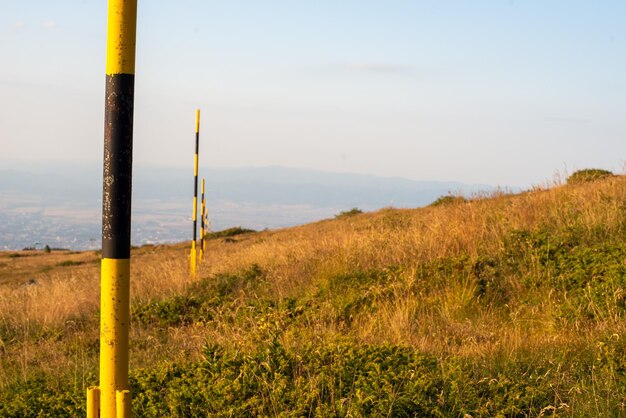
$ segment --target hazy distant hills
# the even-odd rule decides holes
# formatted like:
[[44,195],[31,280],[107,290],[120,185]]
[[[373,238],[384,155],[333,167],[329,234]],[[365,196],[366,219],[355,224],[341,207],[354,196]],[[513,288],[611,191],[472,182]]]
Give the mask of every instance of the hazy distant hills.
[[[440,196],[451,192],[468,194],[491,189],[488,185],[470,185],[457,182],[416,181],[404,179],[280,167],[201,170],[200,175],[206,178],[206,198],[213,230],[239,225],[258,229],[288,226],[330,217],[339,212],[354,207],[370,210],[388,206],[401,207],[416,207],[426,205]],[[100,210],[102,177],[100,165],[70,164],[45,164],[19,168],[0,165],[0,248],[19,248],[37,243],[80,248],[99,245]],[[192,170],[136,166],[134,170],[133,189],[133,243],[138,244],[149,242],[180,241],[191,236],[191,207],[193,188]]]
[[[362,206],[366,209],[392,205],[397,206],[419,206],[429,203],[442,194],[459,191],[470,192],[490,188],[484,185],[468,185],[456,182],[415,181],[399,178],[385,178],[358,174],[330,173],[320,171],[279,167],[266,167],[262,168],[246,168],[206,170],[202,173],[206,179],[206,190],[208,198],[213,201],[228,200],[237,202],[269,204],[308,205],[319,207],[343,207]],[[171,169],[140,168],[135,171],[135,196],[141,198],[188,197],[192,191],[193,185],[188,171]]]

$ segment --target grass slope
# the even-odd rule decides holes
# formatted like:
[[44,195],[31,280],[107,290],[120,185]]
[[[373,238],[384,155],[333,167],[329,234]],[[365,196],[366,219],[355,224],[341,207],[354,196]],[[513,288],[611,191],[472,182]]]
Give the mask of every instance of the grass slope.
[[[617,175],[590,183],[570,184],[513,196],[499,195],[413,210],[386,209],[283,230],[237,235],[227,240],[211,240],[197,281],[187,278],[188,250],[184,245],[139,248],[133,251],[132,280],[131,386],[135,416],[419,416],[618,416],[626,414],[626,178]],[[50,253],[25,258],[0,253],[0,417],[69,416],[84,414],[84,388],[97,383],[99,275],[96,253],[62,254]]]

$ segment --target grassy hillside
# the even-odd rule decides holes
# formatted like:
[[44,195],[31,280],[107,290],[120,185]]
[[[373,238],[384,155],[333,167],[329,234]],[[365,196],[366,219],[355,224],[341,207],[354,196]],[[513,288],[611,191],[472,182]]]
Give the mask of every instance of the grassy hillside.
[[[197,281],[187,278],[188,248],[182,245],[137,248],[133,253],[132,281],[131,379],[135,416],[459,416],[626,416],[626,178],[618,176],[508,196],[499,195],[469,200],[449,199],[436,206],[413,210],[385,209],[377,212],[344,216],[300,227],[212,239]],[[99,272],[97,253],[21,253],[0,253],[0,417],[83,415],[85,387],[97,383]]]

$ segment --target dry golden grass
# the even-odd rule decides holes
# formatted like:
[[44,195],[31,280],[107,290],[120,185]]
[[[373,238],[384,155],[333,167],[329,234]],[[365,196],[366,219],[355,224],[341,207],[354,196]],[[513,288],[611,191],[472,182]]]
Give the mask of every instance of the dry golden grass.
[[66,267],[61,264],[73,264],[73,268],[80,265],[83,268],[90,265],[96,265],[99,259],[97,255],[93,252],[52,251],[49,253],[42,251],[12,251],[10,252],[0,252],[0,286],[12,288],[25,284],[30,278],[48,280],[46,274],[61,267]]
[[[338,324],[332,305],[321,306],[302,335],[284,334],[281,338],[286,345],[297,345],[302,338],[321,339],[348,333],[362,342],[383,342],[414,346],[428,352],[483,357],[588,344],[601,334],[611,333],[623,337],[625,325],[620,311],[595,323],[594,328],[580,329],[576,323],[568,327],[555,321],[552,314],[553,302],[550,294],[533,306],[515,306],[505,312],[476,302],[476,281],[466,277],[424,285],[424,294],[414,294],[416,274],[423,264],[448,257],[465,256],[472,258],[503,252],[510,230],[533,230],[545,225],[566,229],[576,217],[591,231],[602,225],[606,231],[623,229],[626,194],[626,178],[620,176],[597,182],[572,186],[556,186],[515,195],[488,196],[446,206],[417,209],[386,209],[343,219],[328,220],[293,228],[238,236],[232,241],[210,240],[197,280],[223,273],[236,273],[258,264],[268,284],[267,296],[277,299],[305,295],[337,275],[401,265],[390,287],[393,295],[375,313],[359,315],[351,324]],[[93,370],[97,353],[97,333],[95,316],[99,305],[99,266],[93,251],[76,254],[38,252],[34,256],[10,258],[8,253],[0,254],[0,323],[15,332],[11,340],[0,341],[0,385],[18,376],[26,379],[31,368],[47,368],[52,373],[60,368],[76,368],[77,385],[85,378],[85,370]],[[149,365],[161,360],[196,357],[207,339],[221,344],[250,343],[248,336],[262,325],[253,321],[243,324],[217,320],[206,323],[159,330],[137,327],[132,330],[133,347],[132,366]],[[189,285],[187,244],[147,247],[133,250],[131,270],[133,302],[149,302],[181,293]],[[67,342],[32,335],[59,332],[73,336],[73,349],[67,350]],[[515,293],[518,284],[513,276],[510,280],[511,293]],[[71,266],[59,266],[69,260],[85,264]],[[37,283],[27,284],[32,277]]]

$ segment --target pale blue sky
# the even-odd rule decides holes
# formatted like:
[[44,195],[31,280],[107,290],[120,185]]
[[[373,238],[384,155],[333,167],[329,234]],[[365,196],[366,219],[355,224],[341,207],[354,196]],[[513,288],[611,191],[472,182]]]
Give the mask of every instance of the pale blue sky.
[[[626,153],[626,1],[522,1],[279,0],[139,1],[135,118],[135,163],[186,167],[192,163],[194,108],[202,108],[201,165],[225,167],[282,165],[427,180],[453,180],[528,187],[552,177],[555,170],[600,167],[622,172]],[[103,127],[106,1],[0,0],[0,161],[82,160],[101,162]]]

